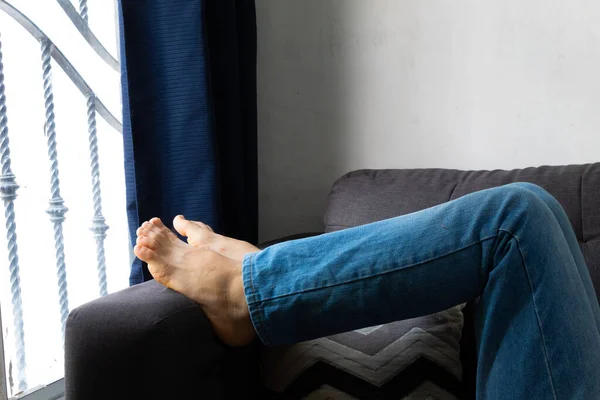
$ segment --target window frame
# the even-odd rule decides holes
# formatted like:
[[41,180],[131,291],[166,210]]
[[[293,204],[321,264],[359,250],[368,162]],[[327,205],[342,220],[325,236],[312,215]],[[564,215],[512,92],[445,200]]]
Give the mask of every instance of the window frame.
[[1,303],[0,306],[0,400],[8,399],[8,389],[6,380],[5,361],[5,349],[3,339],[4,341],[2,318]]
[[25,393],[9,399],[10,400],[64,400],[65,393],[64,378],[62,378],[54,382],[45,386],[39,386],[31,389],[25,392]]
[[64,377],[58,380],[45,386],[34,387],[23,394],[15,397],[8,398],[8,392],[7,379],[5,365],[5,351],[2,319],[1,304],[0,305],[0,400],[60,400],[64,399],[65,394]]

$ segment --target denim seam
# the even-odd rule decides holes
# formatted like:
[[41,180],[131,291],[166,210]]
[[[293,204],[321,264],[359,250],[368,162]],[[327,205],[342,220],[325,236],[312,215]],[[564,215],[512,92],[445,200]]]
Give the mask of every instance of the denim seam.
[[[257,297],[256,296],[256,290],[254,284],[253,274],[253,270],[254,254],[251,254],[250,257],[250,267],[249,265],[250,271],[249,269],[250,280],[252,291],[253,298]],[[253,301],[253,302],[254,303],[256,300]]]
[[541,321],[536,303],[533,286],[525,260],[525,258],[521,250],[521,245],[518,237],[512,232],[504,228],[500,228],[499,231],[505,232],[509,234],[516,240],[518,249],[522,260],[525,272],[528,282],[530,288],[532,301],[534,310],[540,333],[542,342],[544,355],[552,389],[554,399],[556,400],[557,398],[556,390],[551,367],[548,356],[548,352]]
[[[558,222],[563,237],[567,243],[569,248],[569,253],[573,262],[577,265],[576,255],[572,253],[579,251],[580,250],[577,246],[573,251],[570,247],[569,241],[567,238],[567,233],[565,229],[571,229],[575,235],[576,241],[579,241],[567,215],[565,214],[567,227],[564,229],[560,220],[560,213],[564,210],[558,201],[549,193],[546,193],[551,197],[550,201],[544,198],[538,193],[530,188],[526,188],[537,196],[544,202]],[[586,294],[594,300],[595,296],[595,292],[589,293],[586,288],[586,279],[582,274],[581,268],[577,268],[579,276],[586,292]],[[580,199],[581,201],[580,208],[582,219],[582,238],[584,237],[583,222],[583,199],[582,194],[583,176],[580,182]],[[594,316],[593,306],[593,302],[590,306],[590,313]],[[554,204],[547,204],[553,200],[554,198]],[[600,334],[600,324],[598,327],[598,331]],[[587,243],[584,240],[583,243]],[[592,293],[594,296],[590,296]],[[541,189],[545,191],[542,187]]]
[[[248,307],[253,306],[257,312],[255,313],[250,313],[255,315],[257,319],[257,322],[263,332],[264,339],[264,344],[268,345],[272,343],[269,332],[268,327],[265,321],[266,319],[264,315],[264,309],[262,306],[262,301],[257,300],[257,293],[254,283],[254,275],[253,271],[255,255],[256,253],[250,255],[250,262],[249,269],[250,283],[252,290],[252,301],[248,303]],[[257,331],[259,330],[257,327]]]
[[477,241],[459,248],[437,256],[398,268],[386,271],[360,278],[352,279],[319,287],[312,288],[290,293],[283,294],[261,300],[261,301],[265,303],[269,301],[292,296],[304,293],[307,293],[330,288],[353,283],[389,274],[396,272],[400,270],[414,267],[428,262],[432,260],[444,257],[483,242],[497,237],[497,234],[496,234],[482,238]]

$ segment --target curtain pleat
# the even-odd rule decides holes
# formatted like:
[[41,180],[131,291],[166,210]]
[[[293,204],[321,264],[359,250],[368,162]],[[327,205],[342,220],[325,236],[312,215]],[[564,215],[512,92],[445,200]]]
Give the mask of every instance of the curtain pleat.
[[206,23],[207,45],[209,56],[210,78],[216,135],[219,175],[222,234],[255,243],[258,239],[257,121],[256,86],[256,18],[254,1],[242,0],[206,1]]

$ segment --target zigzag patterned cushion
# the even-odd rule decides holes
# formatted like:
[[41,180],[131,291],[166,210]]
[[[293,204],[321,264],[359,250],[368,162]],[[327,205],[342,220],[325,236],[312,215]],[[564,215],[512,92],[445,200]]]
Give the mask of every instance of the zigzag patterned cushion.
[[297,399],[408,399],[456,399],[460,397],[460,382],[462,378],[459,343],[463,324],[462,305],[446,311],[422,317],[349,332],[289,346],[268,348],[263,351],[262,364],[266,387],[271,390],[274,398]]

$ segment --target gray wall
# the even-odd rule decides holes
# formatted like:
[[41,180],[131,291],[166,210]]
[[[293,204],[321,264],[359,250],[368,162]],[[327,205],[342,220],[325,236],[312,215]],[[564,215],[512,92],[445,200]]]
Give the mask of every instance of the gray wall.
[[594,162],[600,160],[600,112],[600,2],[588,0],[549,2],[542,0],[519,1],[413,0],[257,0],[260,215],[260,237],[264,240],[291,233],[321,229],[328,190],[335,179],[347,171],[360,168],[396,168],[439,167],[469,169],[518,168],[531,165]]

